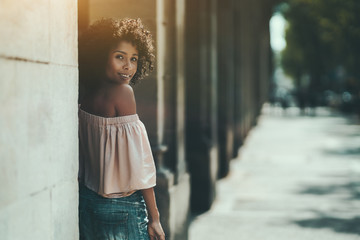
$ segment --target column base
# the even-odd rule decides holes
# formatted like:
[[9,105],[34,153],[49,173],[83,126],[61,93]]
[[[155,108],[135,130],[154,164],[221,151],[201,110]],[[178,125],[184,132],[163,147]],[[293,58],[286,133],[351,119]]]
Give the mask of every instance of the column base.
[[189,174],[186,173],[179,177],[178,181],[176,185],[174,185],[174,174],[166,169],[159,169],[157,173],[157,185],[155,188],[155,192],[158,206],[160,214],[161,223],[166,235],[166,239],[173,240],[184,240],[188,239],[189,212],[190,194],[190,179]]

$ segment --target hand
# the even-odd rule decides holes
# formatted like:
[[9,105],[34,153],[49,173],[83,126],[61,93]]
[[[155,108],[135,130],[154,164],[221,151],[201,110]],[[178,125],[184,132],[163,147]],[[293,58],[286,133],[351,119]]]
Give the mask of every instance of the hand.
[[148,224],[148,231],[150,238],[150,240],[165,240],[165,234],[159,221],[150,221]]

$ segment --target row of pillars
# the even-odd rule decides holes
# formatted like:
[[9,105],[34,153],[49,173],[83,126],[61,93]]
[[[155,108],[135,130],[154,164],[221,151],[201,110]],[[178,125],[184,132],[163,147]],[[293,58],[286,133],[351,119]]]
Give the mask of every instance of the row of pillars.
[[219,178],[225,177],[228,173],[230,160],[236,157],[238,151],[251,127],[255,124],[262,105],[267,100],[271,70],[271,59],[269,21],[272,14],[271,2],[245,0],[241,1],[231,0],[201,0],[195,1],[187,0],[186,5],[186,106],[186,114],[187,158],[191,180],[191,207],[193,211],[204,211],[209,209],[215,196],[215,181]]

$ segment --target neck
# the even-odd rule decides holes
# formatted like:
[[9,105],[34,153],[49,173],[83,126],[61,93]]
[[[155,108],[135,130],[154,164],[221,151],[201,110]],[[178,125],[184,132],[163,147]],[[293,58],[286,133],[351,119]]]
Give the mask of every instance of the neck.
[[109,96],[113,96],[111,95],[117,94],[118,90],[118,87],[125,84],[130,84],[125,82],[124,83],[120,83],[107,80],[104,81],[103,80],[97,89],[96,92],[98,94],[103,94]]

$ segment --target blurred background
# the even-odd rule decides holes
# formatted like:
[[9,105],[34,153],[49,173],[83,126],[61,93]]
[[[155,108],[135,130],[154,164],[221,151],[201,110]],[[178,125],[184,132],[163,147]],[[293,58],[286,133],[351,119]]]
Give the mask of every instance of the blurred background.
[[357,1],[300,1],[289,1],[279,4],[275,7],[274,15],[270,22],[271,32],[282,37],[272,39],[272,46],[274,53],[275,72],[274,77],[274,87],[271,97],[271,102],[280,102],[283,107],[297,105],[304,114],[306,109],[318,106],[328,106],[344,112],[359,114],[360,109],[359,104],[359,55],[360,20],[357,12],[360,6]]
[[[273,188],[261,189],[264,185],[274,183],[277,176],[284,176],[281,182],[297,185],[303,180],[289,181],[302,168],[301,176],[314,173],[314,181],[321,181],[320,174],[331,175],[348,182],[340,186],[328,188],[327,194],[335,189],[351,196],[351,202],[342,202],[343,195],[339,195],[340,206],[355,206],[359,198],[359,183],[357,163],[354,159],[359,159],[360,71],[360,2],[356,0],[182,0],[71,0],[53,1],[47,0],[0,1],[0,126],[0,236],[0,240],[33,239],[78,239],[78,186],[77,182],[78,162],[78,38],[89,25],[102,17],[128,18],[140,18],[153,34],[156,50],[156,67],[154,72],[134,88],[139,116],[146,126],[157,168],[157,185],[155,189],[162,223],[168,239],[241,239],[241,234],[256,239],[269,239],[279,236],[280,232],[262,232],[256,230],[262,220],[269,219],[263,226],[273,226],[274,215],[261,215],[260,211],[272,194],[282,188],[275,184]],[[282,229],[287,228],[286,221],[304,228],[316,226],[335,229],[350,234],[358,234],[359,219],[358,208],[348,210],[357,213],[348,221],[334,222],[334,217],[322,217],[321,222],[281,219]],[[324,151],[334,153],[337,157],[331,170],[340,169],[344,172],[320,173],[309,168],[313,153],[321,166],[326,166]],[[247,178],[242,176],[264,176],[261,181],[252,183],[249,189],[241,187]],[[238,194],[250,189],[267,193],[260,197],[256,195],[243,199]],[[222,211],[228,209],[233,215],[228,213],[211,218],[214,207],[220,204]],[[295,198],[315,192],[325,196],[321,190],[310,188],[299,191]],[[282,195],[275,201],[290,211],[298,209],[287,205]],[[262,199],[258,205],[246,205],[258,199]],[[249,221],[241,214],[252,213]],[[229,232],[236,235],[224,237],[222,232]],[[265,212],[277,211],[269,205]],[[345,239],[340,236],[328,233],[336,239]],[[295,163],[292,169],[287,169],[289,162]],[[229,185],[218,185],[227,181],[231,179]],[[351,161],[343,161],[345,154]],[[214,234],[213,229],[218,229],[218,235]],[[306,230],[304,236],[312,236]],[[315,203],[314,199],[303,201]],[[190,226],[194,229],[189,236]]]

